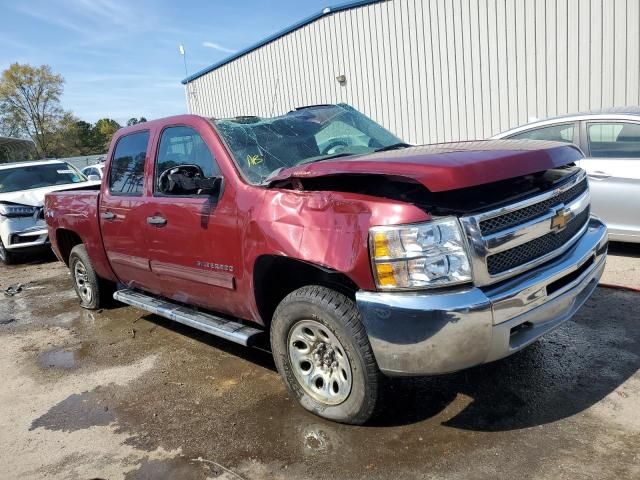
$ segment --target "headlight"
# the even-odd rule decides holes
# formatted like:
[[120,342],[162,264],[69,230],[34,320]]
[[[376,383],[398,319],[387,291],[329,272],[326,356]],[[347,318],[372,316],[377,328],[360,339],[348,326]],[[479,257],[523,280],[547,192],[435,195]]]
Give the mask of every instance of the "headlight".
[[11,218],[14,217],[26,217],[34,215],[37,207],[30,206],[16,205],[4,204],[0,204],[0,215]]
[[371,228],[369,235],[370,251],[375,279],[379,289],[386,290],[417,289],[439,287],[471,281],[471,268],[458,218],[452,216],[420,224],[378,227]]

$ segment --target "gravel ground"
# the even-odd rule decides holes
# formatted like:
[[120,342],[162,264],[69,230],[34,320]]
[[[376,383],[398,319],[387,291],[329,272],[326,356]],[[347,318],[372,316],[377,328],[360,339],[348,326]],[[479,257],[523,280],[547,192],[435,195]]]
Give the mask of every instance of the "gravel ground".
[[[382,413],[367,427],[350,427],[327,422],[308,414],[289,399],[268,353],[242,348],[129,307],[118,306],[95,313],[79,308],[65,267],[51,259],[0,269],[0,290],[21,282],[24,290],[11,297],[0,294],[0,405],[0,478],[108,479],[131,478],[303,479],[398,478],[595,478],[599,479],[640,478],[640,331],[638,324],[640,294],[601,287],[573,319],[526,350],[507,359],[460,373],[432,378],[389,380]],[[640,286],[640,246],[613,245],[603,282]]]

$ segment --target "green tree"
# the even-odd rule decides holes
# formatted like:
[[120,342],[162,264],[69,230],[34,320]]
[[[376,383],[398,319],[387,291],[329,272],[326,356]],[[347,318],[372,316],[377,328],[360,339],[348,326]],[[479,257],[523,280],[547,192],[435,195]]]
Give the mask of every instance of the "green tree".
[[91,124],[80,120],[74,116],[70,112],[66,112],[61,118],[56,127],[52,135],[52,156],[59,158],[86,155],[93,153],[94,148],[91,142]]
[[141,117],[138,119],[134,117],[131,117],[127,122],[127,126],[130,126],[145,122],[148,120],[144,117]]
[[93,154],[97,147],[93,144],[92,130],[93,126],[89,123],[81,120],[77,120],[73,128],[79,146],[82,151],[81,155],[89,155]]
[[92,130],[93,144],[99,151],[93,153],[103,153],[107,151],[113,135],[121,126],[114,120],[106,118],[98,120]]
[[34,142],[38,157],[52,156],[55,148],[55,133],[64,114],[60,104],[60,97],[63,91],[64,80],[62,76],[53,73],[48,65],[36,67],[26,64],[13,63],[5,70],[0,78],[0,121],[4,126],[5,130],[9,129],[11,133],[30,137]]

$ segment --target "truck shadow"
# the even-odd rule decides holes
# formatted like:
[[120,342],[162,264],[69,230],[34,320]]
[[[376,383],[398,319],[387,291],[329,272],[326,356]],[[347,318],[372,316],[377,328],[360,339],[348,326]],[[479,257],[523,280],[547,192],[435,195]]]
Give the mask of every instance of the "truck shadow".
[[611,254],[624,256],[634,258],[640,258],[640,243],[631,243],[613,242],[609,242],[609,253]]
[[502,431],[532,427],[552,422],[575,415],[594,405],[616,390],[640,369],[640,331],[637,327],[637,312],[640,307],[640,295],[600,288],[573,319],[528,348],[506,359],[457,373],[437,377],[390,379],[384,411],[372,424],[379,426],[394,426],[414,423],[439,414],[446,408],[456,414],[441,423],[446,426],[475,431]]
[[[573,319],[528,348],[506,359],[456,373],[434,377],[404,378],[389,378],[384,380],[381,409],[367,426],[372,427],[393,427],[428,421],[459,429],[478,431],[506,431],[542,425],[575,415],[594,405],[616,390],[640,369],[640,331],[637,327],[635,314],[640,308],[640,294],[599,288]],[[255,364],[278,375],[270,353],[254,349],[249,349],[197,331],[150,314],[148,320]]]

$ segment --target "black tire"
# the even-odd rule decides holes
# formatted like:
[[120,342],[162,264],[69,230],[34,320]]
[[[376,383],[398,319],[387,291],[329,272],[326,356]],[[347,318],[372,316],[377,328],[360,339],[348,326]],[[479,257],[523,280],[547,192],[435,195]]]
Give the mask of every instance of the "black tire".
[[7,251],[1,239],[0,240],[0,263],[4,264],[5,265],[11,265],[15,263],[17,259],[17,255],[15,253]]
[[[80,300],[80,305],[84,308],[94,310],[101,308],[107,304],[111,299],[113,291],[113,284],[97,276],[84,246],[82,244],[74,246],[71,251],[69,259],[69,266],[74,288]],[[87,296],[87,290],[91,292]]]
[[[343,294],[322,286],[306,286],[294,291],[285,297],[275,311],[271,325],[271,346],[277,368],[290,392],[305,409],[321,417],[342,423],[355,424],[363,424],[373,415],[377,404],[381,375],[376,362],[364,327],[360,319],[360,315],[354,302]],[[348,396],[340,404],[329,404],[319,400],[308,393],[309,385],[304,387],[295,375],[287,344],[295,342],[288,337],[294,333],[297,325],[308,320],[314,321],[327,328],[338,341],[350,364],[350,386]],[[315,372],[318,367],[309,365],[310,371]]]

